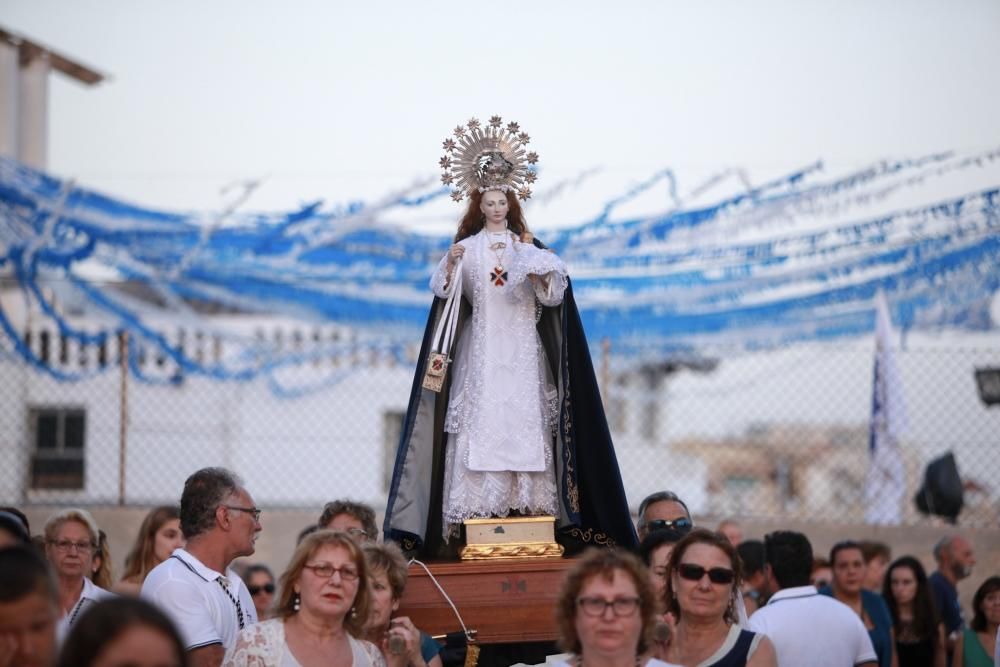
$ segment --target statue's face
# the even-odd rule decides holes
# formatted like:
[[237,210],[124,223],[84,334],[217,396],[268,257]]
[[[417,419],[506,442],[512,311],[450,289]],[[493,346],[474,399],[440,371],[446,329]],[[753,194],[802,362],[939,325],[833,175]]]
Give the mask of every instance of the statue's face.
[[509,208],[506,193],[498,190],[491,190],[484,193],[481,201],[480,208],[485,217],[487,222],[491,222],[495,225],[503,224],[507,216]]

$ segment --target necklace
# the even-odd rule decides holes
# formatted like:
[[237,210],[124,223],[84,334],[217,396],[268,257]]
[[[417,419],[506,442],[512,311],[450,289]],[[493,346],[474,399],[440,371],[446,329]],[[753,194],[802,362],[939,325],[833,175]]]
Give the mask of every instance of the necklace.
[[216,580],[232,603],[237,613],[237,619],[240,631],[245,628],[245,620],[243,611],[240,602],[230,591],[226,582],[222,576],[219,576]]
[[496,263],[490,274],[490,280],[494,286],[502,287],[508,279],[508,273],[503,264],[503,258],[507,247],[506,238],[506,230],[500,233],[504,240],[499,240],[495,242],[492,240],[497,233],[493,232],[487,232],[487,240],[490,242],[489,247],[496,259]]

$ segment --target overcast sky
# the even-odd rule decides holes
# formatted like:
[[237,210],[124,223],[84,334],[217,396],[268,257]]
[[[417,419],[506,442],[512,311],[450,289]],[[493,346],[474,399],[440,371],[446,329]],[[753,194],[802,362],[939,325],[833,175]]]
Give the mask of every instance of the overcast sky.
[[[904,157],[951,149],[970,151],[1000,146],[1000,3],[993,0],[674,2],[276,2],[270,1],[0,0],[0,26],[36,39],[111,76],[92,89],[58,76],[52,77],[50,170],[119,197],[149,206],[176,209],[219,207],[220,187],[237,179],[265,177],[249,208],[282,210],[319,197],[331,202],[375,197],[424,177],[436,178],[441,142],[458,122],[497,113],[521,123],[542,159],[537,191],[589,168],[602,168],[593,188],[615,189],[639,180],[664,167],[674,167],[684,188],[725,167],[745,167],[754,182],[823,158],[831,175],[886,157]],[[553,224],[596,212],[600,198],[582,187],[578,202],[541,215]]]

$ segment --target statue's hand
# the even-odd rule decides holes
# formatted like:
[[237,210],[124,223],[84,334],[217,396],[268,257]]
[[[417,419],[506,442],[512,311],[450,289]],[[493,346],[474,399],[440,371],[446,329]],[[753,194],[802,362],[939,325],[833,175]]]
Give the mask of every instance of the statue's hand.
[[448,267],[450,271],[454,266],[463,256],[466,248],[460,243],[455,243],[450,247],[448,254]]

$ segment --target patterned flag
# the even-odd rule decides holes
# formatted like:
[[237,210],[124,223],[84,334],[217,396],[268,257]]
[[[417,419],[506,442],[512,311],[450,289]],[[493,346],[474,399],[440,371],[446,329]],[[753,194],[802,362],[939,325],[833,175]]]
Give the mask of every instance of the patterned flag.
[[900,523],[902,503],[906,487],[905,473],[898,438],[907,429],[907,418],[901,378],[892,349],[892,329],[887,301],[881,290],[876,297],[876,308],[875,355],[869,448],[870,452],[870,462],[865,481],[865,522],[872,524],[895,525]]

